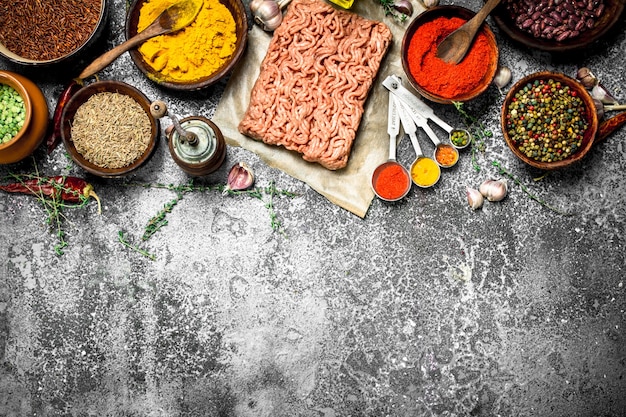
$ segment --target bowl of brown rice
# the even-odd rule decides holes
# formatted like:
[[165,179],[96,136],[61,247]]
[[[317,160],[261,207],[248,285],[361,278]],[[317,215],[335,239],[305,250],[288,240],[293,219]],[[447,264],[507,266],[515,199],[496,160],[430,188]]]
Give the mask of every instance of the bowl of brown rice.
[[99,177],[110,178],[122,177],[136,170],[147,162],[154,153],[160,133],[160,125],[150,112],[150,101],[143,93],[134,87],[122,81],[97,81],[80,89],[67,104],[61,118],[61,136],[65,146],[72,159],[84,170]]
[[101,41],[108,25],[108,4],[111,0],[74,0],[54,1],[13,0],[0,2],[0,56],[20,65],[39,67],[64,64],[71,70],[83,59],[89,59],[101,45]]

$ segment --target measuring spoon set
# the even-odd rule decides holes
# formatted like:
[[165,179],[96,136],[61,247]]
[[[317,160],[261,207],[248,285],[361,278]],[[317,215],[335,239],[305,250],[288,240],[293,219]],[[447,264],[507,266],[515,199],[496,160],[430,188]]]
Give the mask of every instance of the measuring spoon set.
[[[395,201],[404,197],[410,189],[410,181],[405,181],[409,184],[404,191],[401,186],[396,196],[381,195],[377,182],[382,171],[392,165],[397,167],[403,175],[410,176],[413,183],[422,188],[429,188],[436,184],[440,178],[441,168],[449,168],[455,165],[459,158],[458,149],[464,147],[441,142],[428,123],[432,121],[449,134],[447,140],[451,141],[453,133],[461,132],[469,137],[469,132],[464,129],[454,128],[438,117],[431,108],[415,95],[403,86],[401,79],[395,75],[390,75],[382,83],[389,93],[388,133],[390,137],[389,160],[377,167],[372,176],[372,186],[376,195],[380,198],[387,201]],[[417,156],[411,166],[410,174],[396,160],[396,146],[400,123],[404,132],[410,139]],[[424,155],[421,149],[417,136],[418,127],[423,129],[435,147],[432,158]],[[442,152],[446,152],[450,158],[445,161],[437,157]]]

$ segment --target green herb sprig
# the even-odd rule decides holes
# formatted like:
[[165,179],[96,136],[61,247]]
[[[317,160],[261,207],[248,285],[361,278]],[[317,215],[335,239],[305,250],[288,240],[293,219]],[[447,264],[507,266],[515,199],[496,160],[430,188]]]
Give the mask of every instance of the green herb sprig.
[[395,1],[393,0],[378,0],[380,4],[383,8],[385,16],[392,16],[396,20],[400,22],[404,22],[408,19],[407,15],[403,13],[399,13],[394,7]]
[[519,178],[518,178],[508,170],[501,165],[498,161],[492,161],[492,165],[498,168],[500,174],[505,175],[515,182],[515,184],[519,185],[523,192],[531,199],[537,202],[543,206],[561,215],[568,216],[572,216],[573,214],[565,212],[554,207],[549,204],[544,200],[535,195],[523,184]]
[[472,165],[476,172],[480,172],[481,168],[477,160],[477,156],[478,152],[484,152],[486,148],[485,140],[493,137],[493,133],[485,127],[483,123],[474,116],[470,115],[464,108],[464,102],[453,102],[455,108],[463,118],[464,123],[471,136],[471,159]]

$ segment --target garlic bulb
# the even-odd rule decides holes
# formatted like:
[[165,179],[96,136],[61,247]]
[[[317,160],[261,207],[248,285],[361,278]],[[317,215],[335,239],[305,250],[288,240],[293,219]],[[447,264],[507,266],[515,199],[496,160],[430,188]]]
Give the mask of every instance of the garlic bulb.
[[427,9],[437,6],[439,4],[439,0],[417,0]]
[[250,188],[254,185],[255,179],[254,175],[252,171],[247,164],[243,162],[240,162],[232,166],[228,174],[227,181],[227,185],[223,193],[226,194],[230,191],[241,191],[246,190]]
[[483,206],[484,198],[482,194],[477,190],[469,187],[466,187],[466,192],[467,200],[469,205],[472,210],[476,210],[482,207]]
[[[259,2],[255,2],[254,7],[254,20],[264,31],[274,31],[282,22],[282,10],[276,1],[272,0],[263,0]],[[253,6],[251,4],[251,11]]]
[[507,196],[508,188],[507,181],[503,179],[499,180],[488,179],[481,184],[479,188],[479,192],[489,201],[494,202],[503,200]]
[[592,89],[596,85],[598,84],[598,80],[596,76],[592,73],[590,69],[586,67],[581,67],[583,68],[578,69],[576,77],[583,86],[588,89]]

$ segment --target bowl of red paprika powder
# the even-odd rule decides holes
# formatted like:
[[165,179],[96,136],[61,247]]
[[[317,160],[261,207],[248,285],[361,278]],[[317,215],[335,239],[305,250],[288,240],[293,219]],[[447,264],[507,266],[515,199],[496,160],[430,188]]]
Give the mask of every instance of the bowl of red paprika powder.
[[473,17],[476,13],[461,6],[438,6],[429,9],[418,16],[409,24],[403,38],[401,49],[402,66],[411,85],[424,97],[434,102],[448,104],[454,101],[462,102],[471,100],[482,94],[492,82],[497,69],[499,52],[495,37],[488,25],[484,22],[464,60],[457,64],[447,63],[436,56],[437,47],[443,39]]

